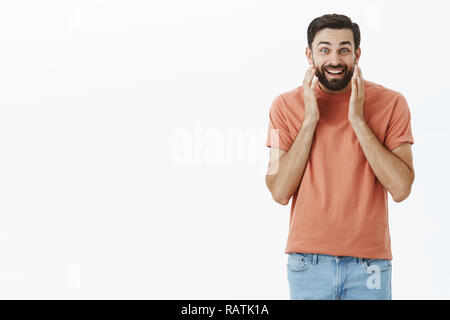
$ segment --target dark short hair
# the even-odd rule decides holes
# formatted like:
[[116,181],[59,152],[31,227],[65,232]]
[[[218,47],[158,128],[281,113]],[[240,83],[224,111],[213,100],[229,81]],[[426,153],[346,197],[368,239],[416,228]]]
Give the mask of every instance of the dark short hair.
[[355,51],[359,48],[361,36],[360,35],[360,30],[358,24],[354,23],[350,18],[344,15],[336,14],[326,14],[322,16],[314,19],[309,25],[307,30],[307,34],[308,46],[312,51],[312,44],[315,34],[320,30],[325,28],[336,29],[351,29],[353,33],[355,47]]

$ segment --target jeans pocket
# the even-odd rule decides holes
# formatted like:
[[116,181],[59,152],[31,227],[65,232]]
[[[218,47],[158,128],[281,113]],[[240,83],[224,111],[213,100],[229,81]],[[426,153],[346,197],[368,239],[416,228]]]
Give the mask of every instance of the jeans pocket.
[[391,270],[392,266],[391,260],[385,259],[364,259],[364,260],[363,264],[367,271],[368,272],[381,272]]
[[288,255],[287,268],[291,271],[298,272],[306,270],[309,267],[310,263],[309,258],[304,255],[300,253],[289,253]]

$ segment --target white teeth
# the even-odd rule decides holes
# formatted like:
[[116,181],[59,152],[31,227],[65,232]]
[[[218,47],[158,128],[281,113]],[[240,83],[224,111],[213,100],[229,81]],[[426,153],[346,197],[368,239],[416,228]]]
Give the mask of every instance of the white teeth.
[[338,74],[343,72],[343,69],[342,69],[339,71],[334,71],[327,69],[326,70],[327,72],[335,74]]

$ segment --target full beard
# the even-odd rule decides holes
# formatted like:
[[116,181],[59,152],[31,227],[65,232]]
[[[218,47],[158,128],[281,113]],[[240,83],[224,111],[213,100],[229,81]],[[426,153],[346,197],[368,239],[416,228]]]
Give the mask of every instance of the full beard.
[[327,88],[327,89],[337,91],[342,89],[346,87],[349,82],[350,82],[353,75],[354,68],[352,68],[349,72],[347,68],[344,71],[344,75],[341,77],[332,79],[328,78],[325,70],[323,68],[321,72],[320,72],[318,68],[317,71],[315,75],[317,76],[319,82]]

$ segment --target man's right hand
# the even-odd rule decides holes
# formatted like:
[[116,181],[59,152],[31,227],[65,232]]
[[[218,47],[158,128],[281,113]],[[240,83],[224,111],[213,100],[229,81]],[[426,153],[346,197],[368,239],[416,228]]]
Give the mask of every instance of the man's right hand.
[[316,70],[314,66],[311,66],[307,71],[303,83],[303,95],[305,107],[305,112],[304,121],[315,122],[319,120],[320,115],[316,97],[315,92],[315,88],[318,78],[313,79],[315,75]]

